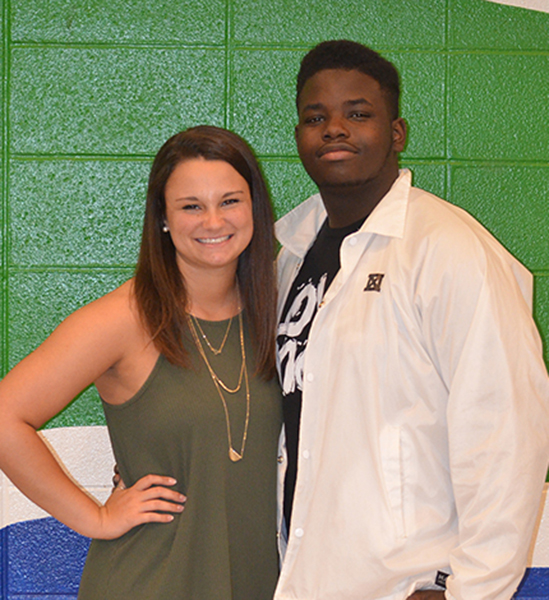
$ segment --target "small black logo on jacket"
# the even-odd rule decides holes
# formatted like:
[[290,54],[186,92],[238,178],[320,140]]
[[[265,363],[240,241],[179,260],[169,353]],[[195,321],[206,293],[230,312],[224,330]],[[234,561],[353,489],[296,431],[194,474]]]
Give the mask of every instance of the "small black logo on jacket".
[[439,571],[437,571],[435,582],[436,585],[445,589],[446,589],[446,580],[448,579],[449,575],[449,574]]
[[368,281],[363,291],[372,291],[381,292],[381,284],[385,274],[379,273],[371,273],[368,277]]

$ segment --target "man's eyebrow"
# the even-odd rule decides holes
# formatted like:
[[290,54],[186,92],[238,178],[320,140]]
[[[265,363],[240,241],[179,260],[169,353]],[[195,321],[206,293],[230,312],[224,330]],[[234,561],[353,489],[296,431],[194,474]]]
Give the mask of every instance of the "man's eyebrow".
[[[356,99],[352,99],[344,102],[345,105],[352,106],[365,105],[373,106],[372,102],[364,98],[358,98]],[[324,108],[324,104],[320,103],[312,103],[307,105],[302,108],[302,111],[315,110],[319,110]]]
[[364,98],[359,98],[357,99],[349,100],[344,103],[351,106],[352,106],[363,105],[361,104],[366,104],[370,106],[374,106],[371,102]]
[[302,111],[313,110],[318,110],[324,107],[325,106],[321,103],[316,103],[312,104],[309,104],[303,107],[302,110]]

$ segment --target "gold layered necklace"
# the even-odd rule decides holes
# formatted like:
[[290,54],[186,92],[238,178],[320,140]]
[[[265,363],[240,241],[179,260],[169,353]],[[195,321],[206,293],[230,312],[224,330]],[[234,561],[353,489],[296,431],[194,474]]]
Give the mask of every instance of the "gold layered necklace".
[[[195,316],[188,315],[189,328],[201,356],[205,363],[222,403],[224,411],[226,423],[229,449],[228,453],[231,461],[236,462],[243,458],[247,437],[250,413],[250,395],[248,375],[246,364],[246,354],[245,349],[242,316],[242,312],[239,310],[238,318],[239,322],[241,355],[242,360],[238,383],[235,388],[231,388],[225,384],[215,372],[209,362],[205,351],[199,337],[195,323],[200,331],[207,345],[215,355],[221,354],[227,338],[231,322],[230,322],[220,347],[217,351],[212,346],[200,326]],[[229,412],[227,403],[223,394],[222,388],[227,392],[233,394],[239,391],[241,387],[243,378],[244,380],[246,393],[246,413],[243,436],[239,453],[233,446]]]
[[[240,390],[245,369],[245,362],[244,358],[242,359],[239,377],[236,387],[232,388],[225,384],[214,371],[206,357],[202,344],[199,342],[199,349],[206,363],[211,376],[225,391],[232,394],[236,393]],[[225,344],[230,326],[227,329],[221,346],[219,350],[215,350],[202,329],[197,318],[192,315],[189,315],[190,321],[193,326],[192,332],[196,343],[198,336],[196,329],[197,327],[206,343],[215,355],[220,355]]]
[[226,342],[231,326],[234,317],[230,317],[228,325],[223,338],[220,346],[218,349],[214,348],[212,344],[211,344],[199,323],[198,319],[191,315],[191,316],[203,339],[206,343],[208,347],[212,352],[215,356],[221,354]]

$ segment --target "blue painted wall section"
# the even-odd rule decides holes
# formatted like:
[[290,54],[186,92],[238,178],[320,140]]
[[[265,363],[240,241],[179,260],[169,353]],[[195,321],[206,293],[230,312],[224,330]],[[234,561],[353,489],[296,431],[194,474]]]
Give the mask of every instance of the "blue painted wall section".
[[31,598],[57,599],[76,598],[80,578],[89,545],[89,540],[75,533],[51,517],[14,524],[0,531],[0,554],[2,558],[1,581],[2,600],[20,600]]
[[18,523],[8,527],[6,550],[8,554],[7,569],[8,599],[32,594],[75,595],[78,590],[78,584],[90,541],[75,533],[52,518]]
[[[6,572],[2,574],[2,600],[25,600],[39,596],[44,600],[56,600],[75,599],[89,543],[88,539],[76,534],[51,517],[33,521],[15,524],[0,531],[0,558],[5,553],[10,556],[6,566]],[[549,598],[549,569],[534,568],[528,570],[515,597],[518,600]]]
[[516,598],[522,600],[531,600],[545,598],[549,598],[549,569],[541,568],[534,568],[526,570],[527,572],[519,587]]
[[7,565],[5,565],[7,558],[5,550],[6,541],[7,533],[7,528],[0,529],[0,599],[3,600],[7,597],[7,577],[6,579]]

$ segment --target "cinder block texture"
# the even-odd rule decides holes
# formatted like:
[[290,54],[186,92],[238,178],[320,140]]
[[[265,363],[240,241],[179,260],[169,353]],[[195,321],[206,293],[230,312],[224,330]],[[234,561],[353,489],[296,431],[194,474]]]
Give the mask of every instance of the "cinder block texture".
[[111,291],[131,276],[131,272],[121,271],[79,271],[50,270],[45,272],[15,272],[10,278],[9,312],[10,316],[10,363],[20,360],[33,349],[65,318],[73,311],[98,297]]
[[294,129],[297,119],[295,101],[295,77],[304,51],[271,49],[273,50],[236,50],[233,57],[231,84],[230,126],[247,140],[259,155],[297,155],[294,138]]
[[401,116],[408,122],[408,140],[402,158],[445,158],[446,132],[445,94],[446,89],[445,78],[447,60],[443,53],[411,52],[401,52],[397,54],[386,53],[386,57],[396,65],[401,76]]
[[547,575],[547,569],[533,568],[532,569],[528,569],[514,597],[518,600],[542,600],[549,597],[549,579]]
[[[42,439],[50,449],[64,469],[68,471],[77,484],[101,502],[105,502],[112,492],[113,467],[115,463],[106,426],[94,427],[70,427],[48,429],[39,433]],[[27,520],[43,519],[49,515],[20,492],[2,472],[0,472],[0,527],[8,526]]]
[[248,45],[312,45],[326,39],[352,39],[380,48],[443,48],[445,27],[445,0],[349,0],[345,2],[294,0],[233,0],[234,34],[236,43]]
[[549,264],[549,166],[492,166],[469,165],[451,167],[451,184],[453,196],[459,200],[459,204],[483,223],[497,238],[503,242],[507,249],[532,271],[543,271]]
[[449,0],[449,7],[448,20],[449,44],[451,48],[467,50],[473,52],[480,50],[538,50],[545,51],[549,46],[549,15],[538,11],[531,11],[523,9],[480,0]]
[[448,137],[450,158],[482,160],[491,159],[521,161],[548,161],[549,83],[549,55],[474,53],[450,56],[449,83]]
[[[412,168],[415,184],[466,208],[535,273],[535,315],[549,356],[549,15],[480,0],[146,0],[0,0],[0,82],[0,354],[2,374],[33,349],[71,312],[116,287],[132,275],[139,244],[148,170],[155,152],[168,137],[189,126],[204,123],[230,127],[250,141],[262,163],[279,217],[316,190],[298,160],[295,144],[295,78],[301,57],[320,40],[349,38],[370,45],[395,62],[402,77],[401,111],[410,132],[401,165]],[[0,530],[0,597],[7,600],[74,599],[87,542],[46,518],[30,532],[20,524]],[[101,403],[94,388],[89,388],[47,427],[103,425]],[[1,509],[14,515],[21,506],[3,489]],[[74,450],[81,465],[90,466],[87,442]],[[87,483],[102,498],[109,488],[93,479]],[[32,518],[22,507],[17,519]],[[50,556],[37,550],[57,546]],[[531,584],[523,590],[535,597]],[[101,472],[109,480],[108,466]]]
[[38,595],[34,594],[11,594],[8,596],[6,596],[6,600],[36,600],[38,597],[41,600],[77,600],[77,596],[74,595],[68,596],[65,594],[60,595],[56,594],[42,594]]
[[[513,252],[536,273],[536,315],[545,336],[549,330],[549,317],[541,304],[549,269],[547,236],[549,141],[546,124],[549,120],[549,15],[478,0],[350,0],[344,3],[325,0],[153,0],[71,1],[65,0],[0,2],[3,14],[0,101],[0,205],[0,310],[3,372],[38,344],[66,314],[130,277],[138,250],[148,166],[157,149],[169,136],[186,127],[203,122],[229,126],[249,140],[262,161],[279,216],[316,191],[298,161],[293,132],[296,121],[295,77],[301,57],[315,42],[331,38],[350,38],[369,44],[394,61],[402,73],[402,113],[409,126],[409,138],[401,163],[413,169],[415,183],[470,210]],[[68,412],[71,421],[84,425],[99,422],[97,396],[88,391]]]
[[535,308],[534,313],[542,338],[544,345],[544,353],[546,364],[549,364],[549,273],[546,271],[536,277],[535,284]]
[[7,594],[6,585],[5,561],[6,553],[5,555],[6,549],[5,550],[7,533],[5,529],[0,529],[0,598],[4,599]]
[[[73,532],[52,518],[12,525],[8,530],[6,549],[8,554],[7,567],[7,585],[9,597],[26,594],[40,595],[44,593],[69,595],[77,593],[80,576],[89,546],[89,540]],[[36,564],[37,557],[43,562],[40,566]],[[51,552],[45,553],[43,548],[51,548]],[[58,543],[58,537],[63,543]],[[75,574],[75,565],[78,570]]]
[[147,181],[150,164],[149,159],[142,161],[95,161],[41,160],[12,161],[10,166],[11,182],[8,204],[10,227],[9,265],[18,267],[59,266],[133,266],[137,260],[144,213]]
[[273,199],[275,208],[276,215],[280,217],[296,206],[302,201],[312,195],[319,191],[308,176],[300,162],[297,158],[291,159],[269,159],[265,158],[262,165],[264,174],[269,184],[269,189]]
[[413,174],[413,185],[436,195],[441,198],[447,198],[447,166],[443,164],[439,163],[432,164],[428,163],[414,163],[413,161],[401,160],[401,166],[410,168]]
[[187,44],[224,44],[225,37],[226,0],[158,0],[143,2],[136,0],[90,0],[86,1],[62,0],[18,0],[11,3],[11,33],[13,41],[28,43],[80,43],[95,44],[99,43],[134,44],[152,43],[182,45]]
[[13,49],[10,76],[10,151],[19,154],[153,154],[170,135],[187,127],[203,123],[222,125],[224,121],[225,58],[223,50],[134,48],[93,48],[17,47]]
[[[10,316],[8,336],[9,342],[7,347],[9,366],[13,366],[39,345],[60,322],[76,309],[117,287],[131,276],[131,271],[115,270],[110,271],[46,270],[34,272],[21,271],[13,273],[10,277],[8,312]],[[65,411],[48,423],[49,427],[104,424],[104,420],[102,408],[95,387],[86,389]]]

